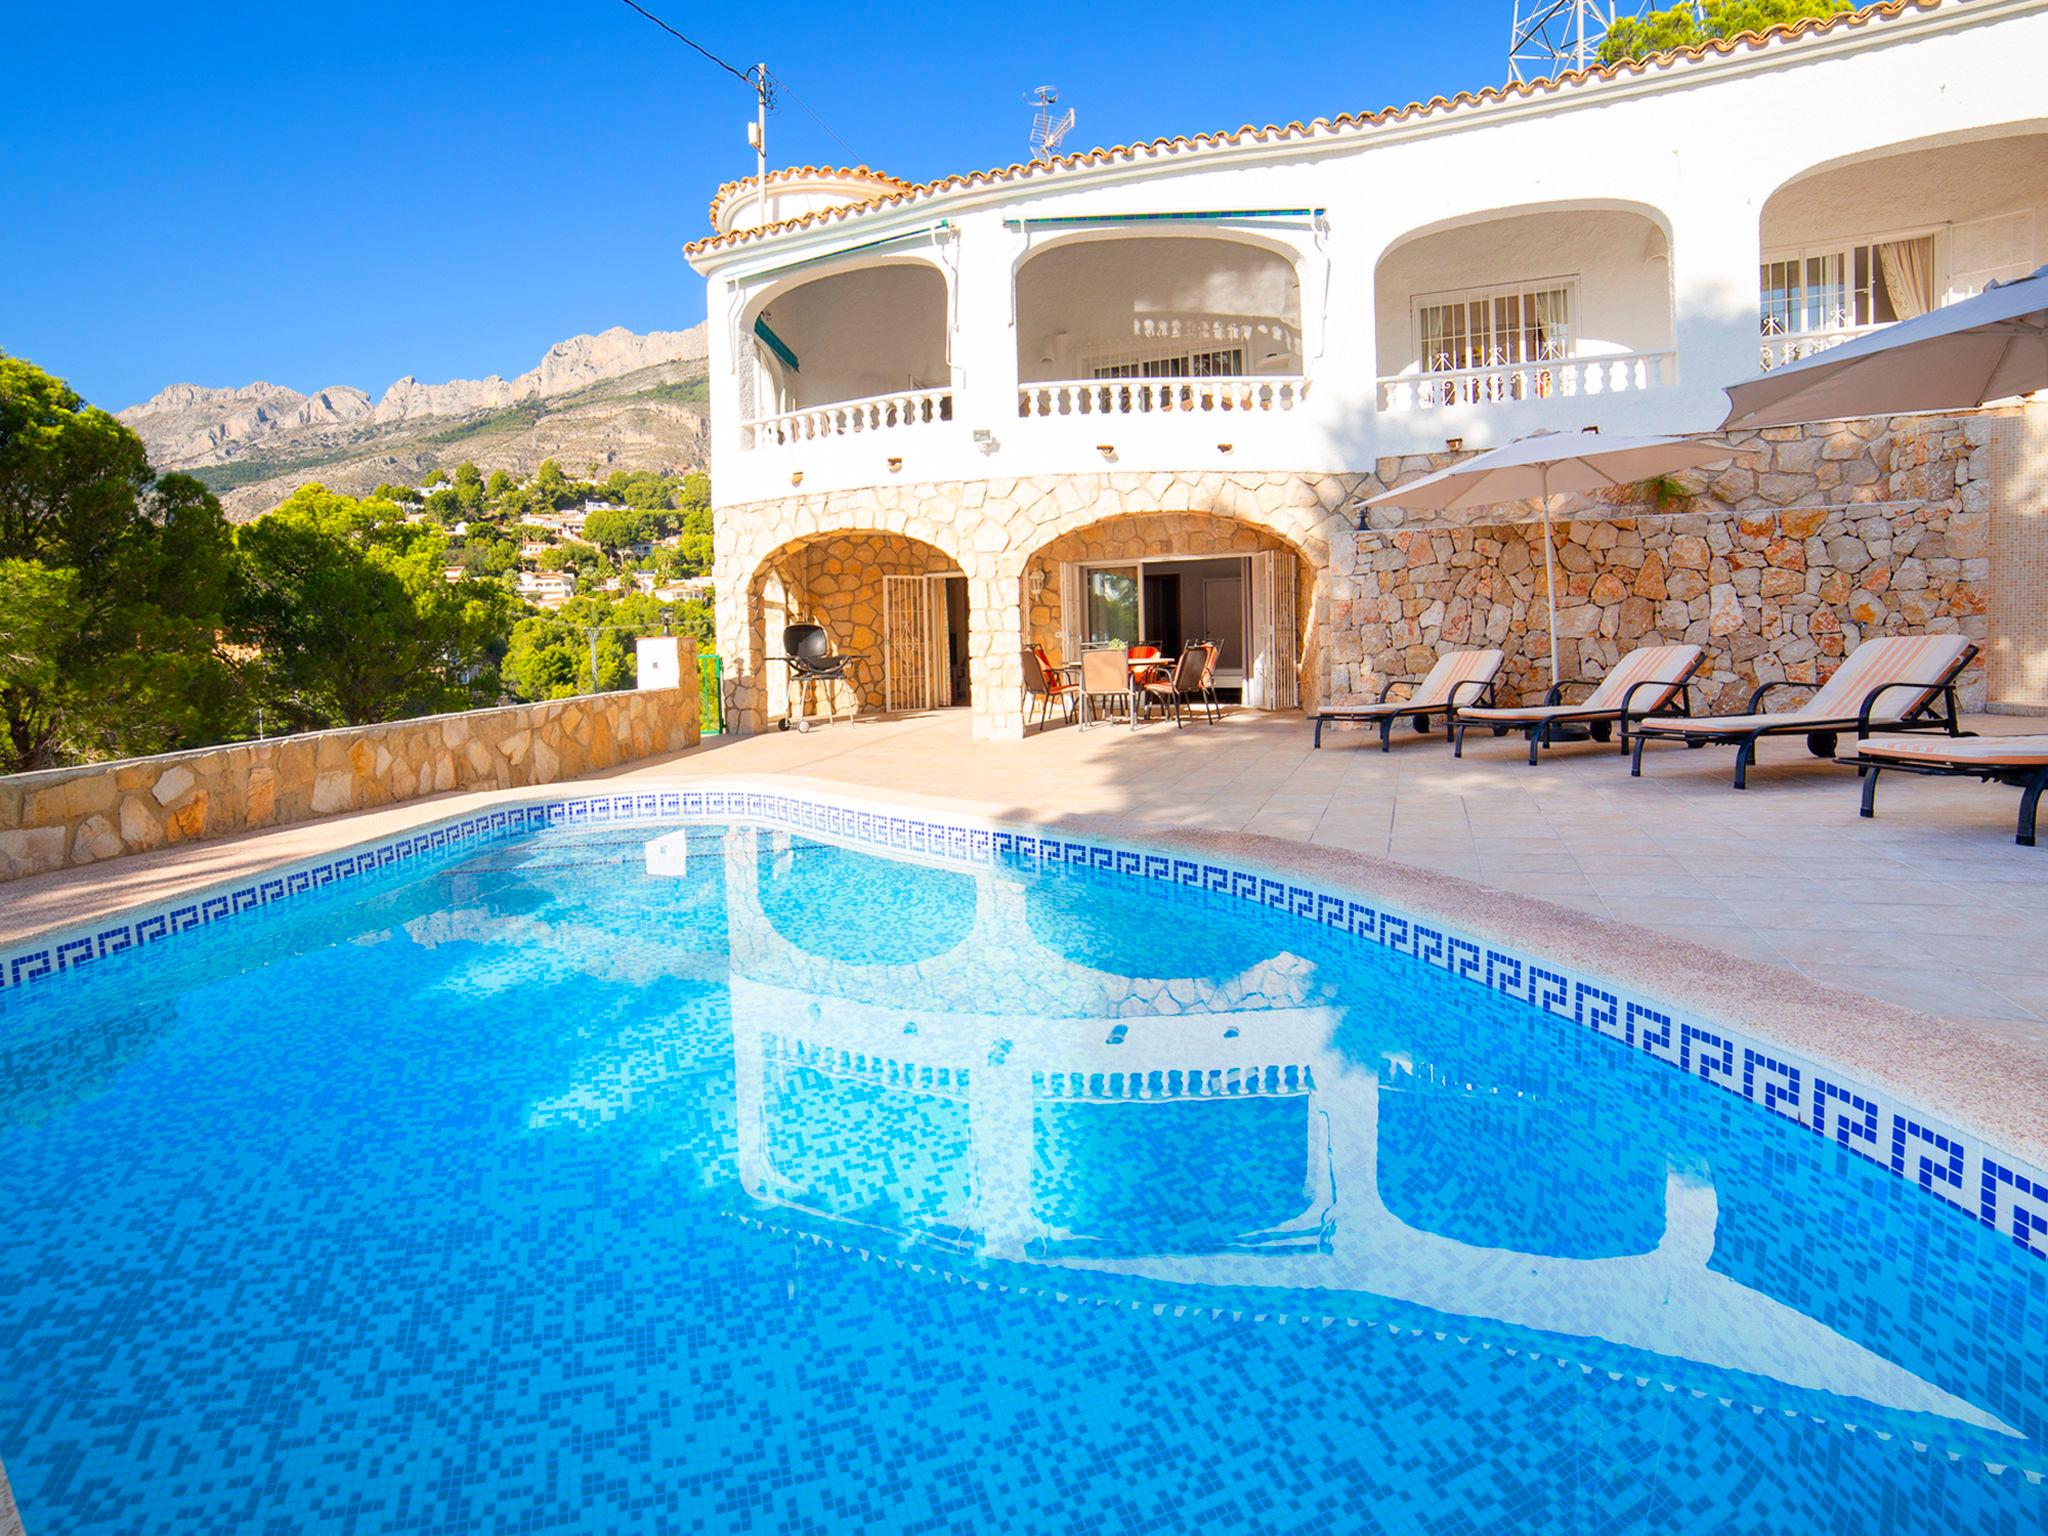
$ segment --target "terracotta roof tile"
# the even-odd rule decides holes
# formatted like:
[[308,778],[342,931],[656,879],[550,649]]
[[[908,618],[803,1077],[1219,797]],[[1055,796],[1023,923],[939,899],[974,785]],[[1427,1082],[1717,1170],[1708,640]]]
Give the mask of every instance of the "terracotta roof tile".
[[[1236,130],[1176,136],[1079,152],[1051,159],[943,177],[920,184],[904,183],[863,167],[837,172],[804,167],[769,174],[769,182],[809,175],[866,175],[896,185],[900,190],[750,229],[702,238],[683,247],[686,258],[734,248],[777,234],[843,220],[869,210],[926,200],[951,192],[1011,181],[1023,182],[1114,163],[1125,163],[1246,144],[1267,144],[1310,139],[1425,118],[1507,100],[1536,97],[1780,45],[1799,39],[1937,9],[1945,0],[1888,0],[1824,18],[1808,18],[1609,65],[1570,71],[1535,82],[1517,82],[1366,113],[1351,113],[1282,125],[1245,125]],[[723,184],[713,202],[714,216],[722,198],[752,182]]]
[[[805,179],[861,180],[904,193],[912,189],[913,184],[864,165],[842,168],[806,165],[769,171],[766,179],[770,186]],[[715,228],[722,205],[734,193],[752,190],[756,185],[755,179],[750,177],[726,182],[718,187],[709,204],[709,218]],[[859,201],[875,201],[871,198]]]

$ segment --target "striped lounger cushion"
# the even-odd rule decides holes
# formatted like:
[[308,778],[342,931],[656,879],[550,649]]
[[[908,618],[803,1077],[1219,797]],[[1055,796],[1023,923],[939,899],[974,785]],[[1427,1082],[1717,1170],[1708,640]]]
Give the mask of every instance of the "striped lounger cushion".
[[1942,736],[1876,736],[1851,745],[1859,755],[1876,759],[1890,759],[1946,765],[2020,767],[2048,766],[2048,735],[2017,735],[2007,736],[1950,738]]
[[[1548,718],[1606,713],[1618,714],[1627,701],[1633,715],[1664,706],[1680,686],[1678,682],[1697,662],[1701,655],[1700,646],[1686,644],[1639,648],[1626,655],[1583,701],[1565,704],[1465,709],[1460,716],[1478,723],[1537,724]],[[1629,689],[1651,681],[1669,681],[1669,687],[1660,692],[1645,690],[1628,702]]]
[[[1327,707],[1318,712],[1325,718],[1369,718],[1445,708],[1451,700],[1452,692],[1462,684],[1489,681],[1502,665],[1503,651],[1493,650],[1444,653],[1409,698],[1374,704]],[[1477,690],[1467,688],[1462,691],[1468,697]]]
[[1866,640],[1853,651],[1820,690],[1803,706],[1784,712],[1644,721],[1641,728],[1645,733],[1683,735],[1695,732],[1739,731],[1777,725],[1796,725],[1802,721],[1853,720],[1872,691],[1891,683],[1924,683],[1922,690],[1895,689],[1884,694],[1874,719],[1897,722],[1928,702],[1971,643],[1961,635],[1940,635],[1883,637]]

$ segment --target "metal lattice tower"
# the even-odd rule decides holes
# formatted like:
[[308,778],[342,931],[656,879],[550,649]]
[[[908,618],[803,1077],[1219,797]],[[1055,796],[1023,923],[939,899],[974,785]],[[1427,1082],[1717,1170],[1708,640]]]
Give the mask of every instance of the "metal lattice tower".
[[[1568,70],[1584,69],[1596,62],[1600,43],[1615,19],[1616,5],[1608,0],[1515,0],[1508,60],[1510,81],[1524,82],[1551,77]],[[1631,7],[1625,12],[1632,15],[1638,7]]]

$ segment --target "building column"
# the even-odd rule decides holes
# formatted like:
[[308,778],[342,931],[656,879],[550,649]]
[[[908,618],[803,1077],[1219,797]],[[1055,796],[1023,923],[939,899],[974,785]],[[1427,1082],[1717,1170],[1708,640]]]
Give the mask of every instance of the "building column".
[[1670,267],[1679,393],[1686,402],[1687,425],[1696,430],[1709,430],[1725,416],[1724,388],[1759,373],[1758,280],[1764,187],[1734,174],[1717,181],[1710,165],[1687,164],[1686,197],[1672,200],[1666,212],[1670,222]]
[[1021,651],[1026,635],[1022,590],[1022,557],[1003,556],[974,558],[969,564],[969,658],[972,730],[976,740],[1021,740],[1025,729]]
[[970,432],[982,430],[991,434],[987,451],[994,463],[1004,437],[1017,423],[1018,362],[1014,312],[1014,266],[1024,247],[1021,235],[1005,226],[999,213],[971,214],[959,220],[955,248],[951,357],[956,395],[956,421]]

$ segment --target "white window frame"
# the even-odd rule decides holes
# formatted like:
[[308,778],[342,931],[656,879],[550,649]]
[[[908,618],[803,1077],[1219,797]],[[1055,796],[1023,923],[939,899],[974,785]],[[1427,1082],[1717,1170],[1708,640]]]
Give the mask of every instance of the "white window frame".
[[[1577,355],[1582,327],[1581,278],[1577,272],[1435,291],[1410,296],[1410,343],[1416,373],[1426,377],[1496,366],[1504,368],[1533,366],[1550,361],[1563,361]],[[1467,364],[1447,369],[1433,368],[1425,352],[1421,313],[1424,308],[1484,302],[1490,310],[1498,299],[1513,297],[1526,301],[1533,294],[1563,289],[1567,297],[1567,344],[1563,359],[1526,359],[1516,362]]]

